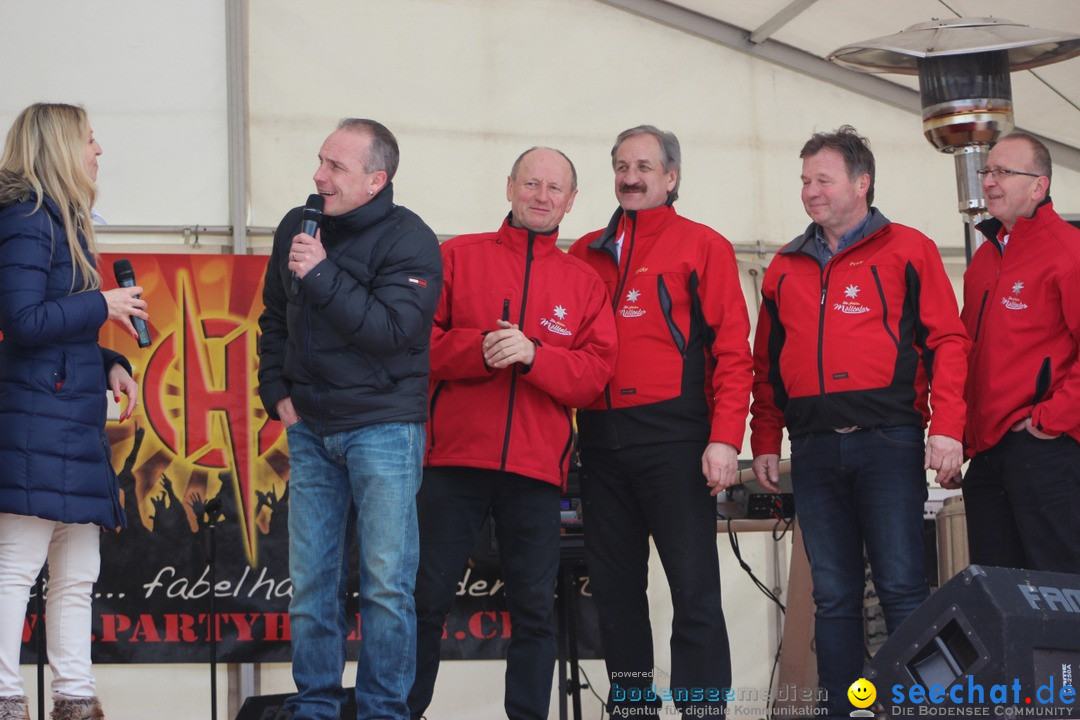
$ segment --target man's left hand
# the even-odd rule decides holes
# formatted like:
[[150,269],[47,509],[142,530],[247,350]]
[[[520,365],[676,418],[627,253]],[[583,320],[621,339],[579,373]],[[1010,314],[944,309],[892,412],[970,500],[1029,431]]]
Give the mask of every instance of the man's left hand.
[[500,369],[508,367],[515,363],[520,363],[526,366],[531,366],[535,358],[536,348],[535,344],[522,333],[517,325],[503,320],[497,320],[498,329],[485,335],[482,342],[482,348],[485,362],[490,368]]
[[711,442],[707,446],[702,457],[702,471],[710,488],[710,494],[714,496],[723,490],[737,483],[739,474],[738,469],[738,452],[735,447],[727,443],[719,442]]
[[932,469],[936,471],[935,481],[944,487],[957,487],[954,478],[960,474],[960,468],[963,462],[963,450],[961,442],[953,438],[942,435],[930,435],[927,440],[925,454],[924,469]]

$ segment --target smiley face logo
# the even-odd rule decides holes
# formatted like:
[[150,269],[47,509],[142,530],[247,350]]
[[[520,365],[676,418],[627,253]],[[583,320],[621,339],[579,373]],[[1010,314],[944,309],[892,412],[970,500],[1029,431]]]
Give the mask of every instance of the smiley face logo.
[[847,695],[850,702],[856,708],[864,709],[873,704],[876,698],[876,688],[872,683],[864,678],[860,678],[851,685],[848,690]]

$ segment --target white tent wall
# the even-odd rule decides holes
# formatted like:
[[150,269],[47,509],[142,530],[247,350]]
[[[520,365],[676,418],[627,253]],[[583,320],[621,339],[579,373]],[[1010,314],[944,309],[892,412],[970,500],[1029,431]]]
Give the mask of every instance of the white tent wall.
[[225,58],[225,17],[222,0],[192,0],[187,2],[123,0],[4,0],[0,5],[0,58],[5,69],[0,104],[0,125],[5,136],[16,114],[32,102],[66,102],[84,105],[103,149],[97,207],[112,225],[228,224],[227,124]]
[[[578,0],[251,0],[246,4],[250,222],[253,227],[271,227],[310,193],[319,145],[342,116],[378,118],[396,132],[403,151],[394,197],[423,216],[440,236],[495,228],[507,211],[504,187],[509,165],[522,150],[537,144],[561,148],[576,162],[581,193],[562,227],[563,238],[574,238],[606,223],[615,207],[609,151],[618,131],[646,122],[676,132],[684,147],[680,213],[717,228],[739,247],[784,243],[808,224],[799,199],[799,149],[811,133],[849,123],[871,138],[877,162],[877,205],[890,217],[925,231],[954,257],[964,243],[951,158],[937,152],[923,139],[918,116],[596,1]],[[225,0],[0,0],[0,60],[6,70],[0,102],[0,123],[5,131],[20,108],[40,99],[84,104],[102,145],[99,208],[113,225],[230,225],[227,119]],[[209,684],[205,665],[98,666],[99,688],[111,717],[207,718]],[[767,688],[778,631],[774,610],[739,568],[722,535],[718,537],[737,688]],[[444,663],[430,718],[502,718],[502,662]],[[767,585],[782,584],[789,542],[774,544],[765,532],[742,537],[743,556]],[[667,685],[670,608],[664,575],[654,563],[651,580],[658,685]],[[1080,213],[1080,172],[1057,169],[1053,192],[1059,211]],[[262,667],[261,693],[285,692],[293,689],[286,664]],[[744,289],[749,303],[756,303],[754,270],[768,258],[742,253]],[[608,688],[600,662],[583,664],[601,696]],[[270,238],[254,233],[250,250],[266,253]],[[218,705],[225,715],[227,679],[221,668]],[[584,690],[585,716],[597,716],[598,703]],[[835,47],[858,39],[831,27]],[[1060,26],[1080,28],[1080,5]],[[32,668],[24,668],[29,693],[37,691]],[[949,261],[958,288],[963,261]]]
[[[945,247],[963,247],[962,220],[957,211],[953,159],[934,150],[922,137],[919,117],[604,4],[579,0],[457,0],[453,2],[315,0],[301,4],[282,0],[262,0],[251,4],[250,109],[253,225],[272,225],[311,191],[317,147],[342,116],[379,118],[399,136],[403,159],[395,183],[397,200],[419,212],[438,233],[450,235],[494,226],[506,212],[504,179],[515,156],[539,143],[563,149],[578,166],[581,192],[561,228],[564,237],[576,237],[605,223],[614,208],[609,151],[617,131],[646,121],[677,133],[684,147],[680,212],[715,227],[736,243],[781,243],[792,237],[808,223],[799,200],[799,149],[811,133],[849,123],[871,138],[878,161],[877,197],[885,214],[923,230]],[[1055,178],[1055,194],[1076,197],[1079,175],[1060,169]]]

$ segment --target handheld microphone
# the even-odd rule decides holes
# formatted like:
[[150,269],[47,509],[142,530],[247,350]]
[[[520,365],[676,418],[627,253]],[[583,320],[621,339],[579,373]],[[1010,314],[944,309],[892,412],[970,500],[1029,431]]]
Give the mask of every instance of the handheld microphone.
[[[119,287],[134,287],[136,284],[134,271],[131,263],[127,258],[122,258],[115,261],[113,266],[115,279]],[[130,319],[138,335],[138,346],[141,348],[149,347],[151,343],[149,332],[145,320],[131,315]]]
[[[302,214],[300,232],[315,237],[323,219],[324,199],[322,195],[316,193],[309,195]],[[294,295],[299,294],[299,279],[296,273],[292,272],[292,290]]]

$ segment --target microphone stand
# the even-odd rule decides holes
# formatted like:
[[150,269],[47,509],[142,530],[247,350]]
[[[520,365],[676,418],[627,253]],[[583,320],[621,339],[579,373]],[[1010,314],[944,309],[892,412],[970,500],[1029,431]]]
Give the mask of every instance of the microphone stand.
[[216,584],[216,530],[217,516],[222,504],[220,498],[214,497],[207,502],[205,509],[207,517],[207,525],[206,550],[209,570],[210,582],[208,617],[210,650],[211,720],[217,720],[217,705],[216,701],[217,691],[216,667],[217,663]]

